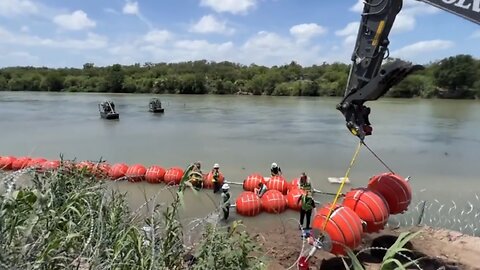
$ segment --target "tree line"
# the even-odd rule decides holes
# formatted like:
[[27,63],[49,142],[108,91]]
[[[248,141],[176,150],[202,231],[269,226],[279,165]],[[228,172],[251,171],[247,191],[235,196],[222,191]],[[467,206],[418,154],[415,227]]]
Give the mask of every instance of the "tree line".
[[[100,68],[91,63],[84,64],[82,68],[10,67],[0,69],[0,91],[104,92],[126,93],[215,94],[240,94],[286,96],[342,96],[345,90],[350,66],[342,63],[326,63],[304,67],[294,62],[287,65],[268,67],[252,64],[248,66],[230,62],[212,62],[202,60],[176,63],[149,63],[129,65],[116,64]],[[388,92],[386,96],[408,98],[414,97],[433,98],[480,98],[480,59],[464,54],[450,57],[425,65],[425,69],[410,75]]]

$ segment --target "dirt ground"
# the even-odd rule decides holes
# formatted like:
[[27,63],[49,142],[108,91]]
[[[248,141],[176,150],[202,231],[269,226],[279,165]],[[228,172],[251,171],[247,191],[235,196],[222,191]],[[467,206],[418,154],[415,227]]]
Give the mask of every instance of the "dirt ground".
[[[401,232],[408,230],[413,231],[423,231],[406,246],[414,252],[405,254],[412,258],[421,258],[418,263],[421,269],[426,270],[467,270],[480,269],[480,238],[461,234],[457,232],[440,229],[435,229],[428,227],[412,227],[393,230],[387,229],[378,233],[365,235],[362,245],[355,252],[362,250],[363,248],[372,246],[372,242],[375,241],[375,247],[380,243],[393,243]],[[253,229],[249,229],[250,232],[262,246],[266,257],[269,261],[269,269],[297,269],[296,263],[302,248],[302,240],[299,229],[291,226],[285,226],[271,229],[267,231],[262,231]],[[317,251],[314,256],[310,261],[310,269],[345,269],[344,264],[340,258],[324,251]],[[380,269],[380,264],[383,254],[377,254],[378,251],[366,251],[359,254],[359,259],[367,270]],[[305,242],[305,250],[310,250],[311,246]],[[419,269],[415,265],[407,269]]]

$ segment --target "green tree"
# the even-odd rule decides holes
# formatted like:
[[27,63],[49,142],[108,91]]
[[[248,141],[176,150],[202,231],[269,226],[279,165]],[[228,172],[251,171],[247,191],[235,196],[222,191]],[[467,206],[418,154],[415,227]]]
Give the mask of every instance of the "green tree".
[[106,78],[106,86],[108,90],[106,91],[111,92],[123,92],[124,74],[123,70],[121,65],[117,64],[115,64],[108,69]]
[[459,55],[447,58],[440,61],[435,69],[434,74],[435,81],[438,86],[442,88],[446,88],[445,96],[450,97],[462,97],[467,94],[468,90],[472,88],[476,78],[478,66],[475,60],[471,55]]

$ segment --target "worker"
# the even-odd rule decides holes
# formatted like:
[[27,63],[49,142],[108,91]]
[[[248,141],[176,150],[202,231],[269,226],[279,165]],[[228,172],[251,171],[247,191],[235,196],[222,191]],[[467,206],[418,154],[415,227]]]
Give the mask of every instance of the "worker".
[[230,206],[230,198],[231,196],[229,192],[229,185],[227,184],[223,184],[222,188],[221,198],[222,196],[222,202],[221,206],[223,213],[223,219],[226,220],[227,220],[229,216]]
[[254,193],[257,194],[258,197],[261,198],[267,190],[267,185],[262,182],[261,181],[258,185],[258,187],[254,189]]
[[201,163],[198,161],[194,163],[192,169],[189,174],[189,180],[192,185],[195,189],[200,190],[203,186],[203,175],[201,171]]
[[272,163],[271,168],[271,175],[272,177],[278,175],[282,175],[282,173],[281,169],[278,165],[277,163]]
[[298,184],[300,189],[305,190],[312,191],[311,183],[310,182],[308,177],[305,172],[302,172],[300,179]]
[[[298,199],[297,203],[301,203],[300,216],[300,225],[302,229],[302,226],[304,230],[310,230],[310,223],[311,219],[312,211],[315,207],[315,203],[313,198],[311,195],[311,191],[307,190],[306,193],[301,195]],[[306,227],[303,227],[305,217],[306,215]]]
[[212,172],[213,192],[216,193],[220,190],[221,186],[220,179],[219,164],[217,163],[215,163],[213,167]]

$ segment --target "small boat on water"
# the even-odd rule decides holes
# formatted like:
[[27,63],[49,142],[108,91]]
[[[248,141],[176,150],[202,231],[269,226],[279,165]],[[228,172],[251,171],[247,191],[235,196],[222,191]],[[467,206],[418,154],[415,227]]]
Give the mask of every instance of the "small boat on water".
[[157,98],[152,98],[149,103],[149,111],[155,113],[162,113],[164,112],[164,108],[162,108],[162,104],[160,100]]
[[98,105],[99,111],[101,118],[107,119],[110,120],[115,119],[119,119],[119,115],[115,110],[115,104],[111,101],[105,101],[99,104]]

